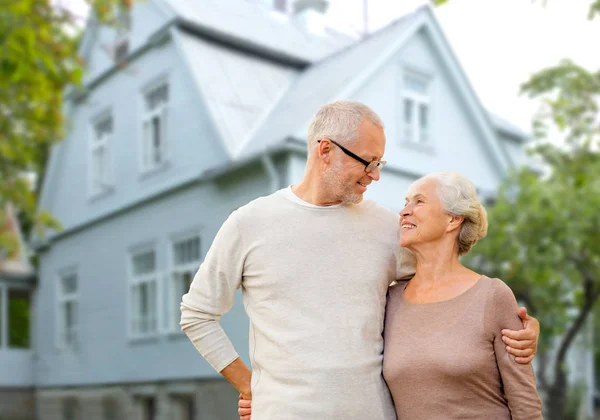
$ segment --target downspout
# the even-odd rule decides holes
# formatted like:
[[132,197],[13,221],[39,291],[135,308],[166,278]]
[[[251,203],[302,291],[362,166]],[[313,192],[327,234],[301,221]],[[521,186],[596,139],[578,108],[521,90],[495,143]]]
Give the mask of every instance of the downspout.
[[267,152],[261,159],[266,171],[270,181],[269,184],[269,194],[279,190],[281,183],[280,177],[276,169],[271,156]]

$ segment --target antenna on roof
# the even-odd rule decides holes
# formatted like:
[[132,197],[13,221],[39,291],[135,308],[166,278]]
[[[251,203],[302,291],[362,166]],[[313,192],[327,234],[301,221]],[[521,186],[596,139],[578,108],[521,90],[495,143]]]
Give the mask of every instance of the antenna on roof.
[[367,37],[369,33],[368,24],[368,0],[363,0],[363,38]]

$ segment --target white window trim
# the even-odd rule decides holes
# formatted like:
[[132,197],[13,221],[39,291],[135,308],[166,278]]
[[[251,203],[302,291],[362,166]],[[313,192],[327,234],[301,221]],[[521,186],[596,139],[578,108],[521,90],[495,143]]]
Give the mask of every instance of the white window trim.
[[[161,303],[161,291],[162,287],[161,274],[158,268],[159,263],[157,258],[159,257],[156,244],[132,248],[128,254],[128,276],[129,280],[127,283],[127,327],[128,337],[130,341],[141,340],[156,337],[162,332],[161,327],[162,313],[163,309]],[[155,283],[155,322],[156,327],[154,331],[142,333],[133,330],[134,313],[133,288],[144,283],[151,283]],[[154,273],[134,276],[133,271],[133,258],[137,255],[146,253],[151,251],[155,254],[155,269]]]
[[[400,105],[398,108],[400,112],[400,124],[399,137],[401,145],[408,145],[427,148],[433,148],[434,144],[433,127],[433,105],[434,89],[435,85],[433,76],[429,73],[415,69],[404,67],[400,73],[401,80],[400,87]],[[405,138],[405,99],[409,99],[413,101],[412,128],[413,135],[411,139]],[[407,89],[405,82],[407,77],[413,77],[421,79],[427,83],[428,94],[424,94]],[[427,142],[421,142],[420,111],[419,109],[420,105],[426,105],[428,110],[428,123],[429,129]]]
[[[169,269],[167,278],[168,288],[168,303],[167,307],[168,315],[166,321],[165,331],[170,334],[181,332],[179,325],[180,319],[173,319],[175,310],[180,308],[180,306],[174,307],[177,298],[181,303],[181,296],[176,296],[176,291],[174,274],[190,271],[196,273],[202,261],[202,237],[198,229],[182,235],[173,236],[169,242],[169,248],[168,257],[169,255],[168,265]],[[175,264],[175,244],[198,237],[200,250],[199,248],[200,257],[197,261],[178,265]]]
[[[114,136],[114,118],[111,111],[104,111],[91,121],[89,130],[88,155],[88,195],[90,199],[101,196],[113,191],[114,186],[112,173],[113,167],[111,160],[111,147]],[[102,188],[95,189],[94,180],[94,153],[104,147],[104,163],[103,184]],[[106,135],[101,142],[97,142],[96,132],[96,126],[110,119],[111,121],[112,130],[110,135]]]
[[[169,139],[168,141],[170,127],[169,120],[169,109],[172,102],[172,85],[168,75],[162,75],[142,88],[140,97],[139,106],[141,118],[140,124],[139,147],[139,163],[140,173],[143,175],[159,171],[168,165],[169,157]],[[166,123],[162,125],[163,136],[161,139],[161,152],[162,160],[160,163],[151,165],[146,162],[146,157],[150,152],[152,145],[149,145],[146,136],[145,128],[146,122],[151,121],[153,117],[158,115],[166,119]],[[168,91],[168,98],[166,103],[151,111],[146,110],[146,98],[148,94],[162,86],[166,84]]]
[[[80,327],[79,295],[80,283],[80,278],[76,269],[63,271],[58,274],[56,284],[56,346],[59,351],[72,350],[76,350],[78,347],[80,339],[79,333]],[[76,321],[77,321],[72,329],[72,332],[75,338],[70,344],[65,341],[65,327],[63,324],[62,312],[61,310],[63,305],[69,302],[75,302]],[[76,292],[64,294],[63,289],[63,279],[70,276],[75,276],[76,280]]]

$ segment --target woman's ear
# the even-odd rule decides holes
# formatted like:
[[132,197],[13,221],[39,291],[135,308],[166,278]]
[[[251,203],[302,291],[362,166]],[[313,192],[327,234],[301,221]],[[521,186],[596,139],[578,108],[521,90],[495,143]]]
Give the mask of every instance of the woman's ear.
[[448,232],[450,232],[460,227],[464,220],[464,217],[460,216],[453,215],[449,215],[450,219],[446,230]]

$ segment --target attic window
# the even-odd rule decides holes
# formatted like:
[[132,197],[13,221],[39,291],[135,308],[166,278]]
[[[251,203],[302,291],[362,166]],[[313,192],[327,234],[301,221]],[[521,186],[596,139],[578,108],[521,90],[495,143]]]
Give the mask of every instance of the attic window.
[[402,116],[401,120],[402,128],[402,132],[401,137],[404,142],[426,145],[431,144],[431,111],[430,107],[431,99],[431,83],[430,78],[421,74],[408,71],[404,73],[401,105],[402,109]]
[[122,40],[116,44],[114,51],[114,60],[116,63],[120,63],[124,61],[127,57],[129,52],[129,41],[126,39]]
[[120,6],[117,13],[116,20],[116,37],[113,50],[113,58],[116,63],[122,63],[127,57],[129,53],[129,39],[131,27],[131,14],[129,9],[124,6]]

